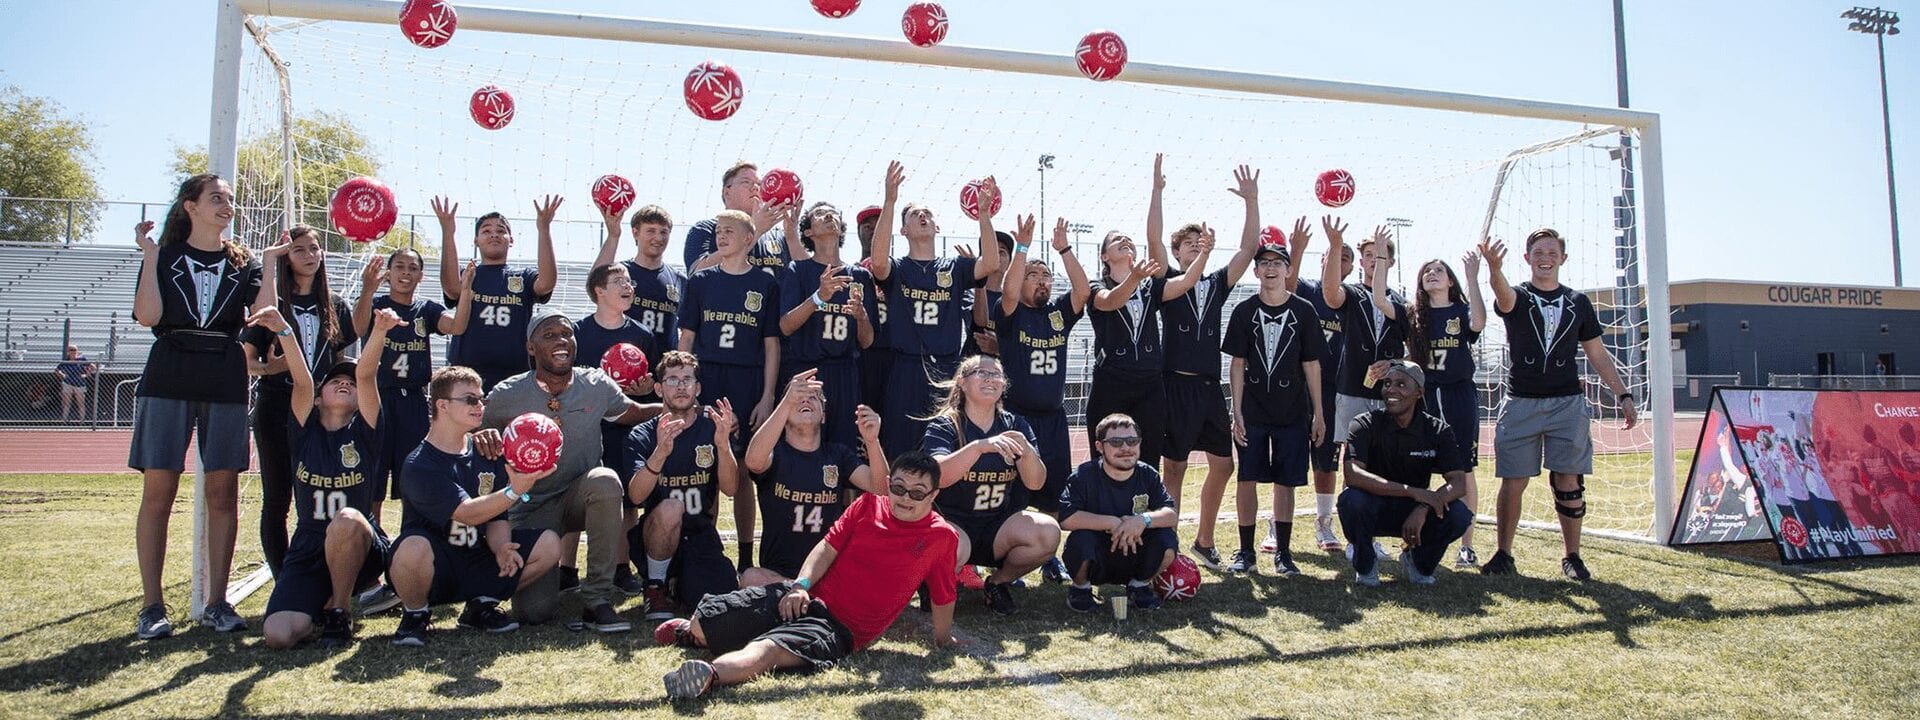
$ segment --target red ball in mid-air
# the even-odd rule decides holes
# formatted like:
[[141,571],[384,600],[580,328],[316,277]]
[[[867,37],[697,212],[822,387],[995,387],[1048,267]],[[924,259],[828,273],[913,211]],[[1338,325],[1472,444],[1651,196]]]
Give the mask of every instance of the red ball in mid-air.
[[329,219],[341,234],[356,242],[369,242],[383,238],[397,221],[397,203],[393,191],[377,179],[359,175],[340,185],[332,197],[329,208]]
[[1096,30],[1083,37],[1076,49],[1075,55],[1078,69],[1084,76],[1097,81],[1106,81],[1118,76],[1124,68],[1128,55],[1125,42],[1116,33],[1106,30]]
[[563,438],[559,425],[546,415],[530,412],[518,416],[508,424],[503,434],[504,456],[507,463],[512,469],[522,473],[535,473],[551,469],[557,465],[562,447]]
[[760,177],[761,184],[760,197],[765,204],[775,205],[787,202],[798,202],[803,195],[803,187],[801,179],[794,171],[784,168],[772,168]]
[[930,47],[941,42],[948,33],[948,17],[943,7],[937,3],[927,2],[916,2],[908,7],[902,17],[902,32],[912,44],[921,47]]
[[647,375],[650,370],[649,362],[643,351],[631,343],[621,342],[613,345],[602,355],[600,369],[622,387],[627,386]]
[[494,85],[486,85],[475,91],[470,100],[470,113],[475,122],[485,129],[494,130],[504,129],[512,120],[515,113],[515,103],[513,97],[506,91]]
[[1324,205],[1335,208],[1342,207],[1350,202],[1355,192],[1354,178],[1344,169],[1335,169],[1322,172],[1316,179],[1314,190],[1317,199]]
[[1286,246],[1288,237],[1285,231],[1278,226],[1272,225],[1268,225],[1261,229],[1259,233],[1259,241],[1261,245],[1269,245]]
[[404,35],[411,42],[419,47],[433,49],[448,43],[457,26],[457,13],[446,0],[407,0],[400,11],[399,22]]
[[729,118],[738,110],[743,99],[744,89],[740,76],[728,65],[714,61],[707,61],[696,66],[686,77],[684,85],[684,95],[687,106],[696,115],[704,119],[717,121]]
[[[978,219],[980,209],[979,207],[978,194],[982,184],[982,180],[973,180],[963,187],[960,194],[960,202],[963,212],[971,219]],[[989,217],[996,216],[1002,206],[1004,194],[996,194],[988,211]]]
[[842,18],[851,14],[860,7],[861,0],[812,0],[812,6],[820,14],[829,18]]
[[635,191],[633,185],[625,178],[615,174],[608,174],[600,177],[592,186],[592,199],[596,206],[605,211],[616,215],[622,213],[634,203]]
[[1201,577],[1196,563],[1184,554],[1176,555],[1174,562],[1154,578],[1152,585],[1154,590],[1163,600],[1180,601],[1190,600],[1195,597],[1201,581]]

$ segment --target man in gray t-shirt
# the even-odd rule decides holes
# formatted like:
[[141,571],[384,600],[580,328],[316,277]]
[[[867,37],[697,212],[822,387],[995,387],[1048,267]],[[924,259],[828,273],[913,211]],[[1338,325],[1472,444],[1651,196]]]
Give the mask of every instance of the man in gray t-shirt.
[[[517,416],[532,412],[550,416],[561,426],[562,445],[556,470],[535,485],[508,517],[515,528],[550,529],[562,534],[584,530],[590,538],[585,576],[579,587],[585,606],[582,622],[599,632],[626,632],[631,626],[618,615],[613,604],[622,597],[612,584],[616,567],[624,559],[622,510],[623,484],[615,470],[596,466],[602,455],[601,419],[633,425],[660,413],[659,405],[642,405],[629,401],[615,382],[599,370],[572,366],[577,349],[572,322],[554,310],[537,311],[529,325],[527,348],[534,360],[534,370],[502,380],[488,395],[483,427],[502,429]],[[553,619],[560,577],[551,573],[515,595],[515,611],[525,622],[540,623]]]

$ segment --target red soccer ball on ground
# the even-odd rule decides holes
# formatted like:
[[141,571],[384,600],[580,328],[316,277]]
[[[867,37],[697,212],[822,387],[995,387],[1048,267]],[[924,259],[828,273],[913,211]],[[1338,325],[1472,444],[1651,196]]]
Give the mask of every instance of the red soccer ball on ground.
[[494,85],[486,85],[475,91],[470,100],[470,113],[475,122],[482,127],[489,130],[504,129],[512,120],[515,113],[515,101],[508,92]]
[[361,176],[350,179],[339,187],[333,195],[329,207],[329,219],[339,232],[353,241],[363,243],[383,238],[393,226],[397,218],[397,204],[393,191],[377,179]]
[[1177,554],[1174,562],[1152,580],[1152,586],[1157,595],[1167,601],[1184,601],[1193,599],[1196,595],[1201,579],[1197,565],[1192,559],[1183,554]]
[[1259,241],[1261,245],[1271,245],[1286,246],[1288,237],[1285,231],[1278,226],[1272,225],[1268,225],[1261,229],[1259,233]]
[[714,61],[707,61],[696,66],[686,77],[683,90],[686,103],[691,112],[704,119],[716,121],[728,119],[738,110],[743,99],[744,89],[740,76],[728,65]]
[[625,387],[647,375],[650,370],[649,361],[641,349],[630,343],[621,342],[613,345],[602,355],[600,368],[620,386]]
[[930,47],[942,42],[948,32],[948,19],[944,8],[937,3],[927,2],[918,2],[909,6],[905,11],[902,18],[902,28],[904,36],[913,44],[920,47]]
[[615,174],[608,174],[600,177],[592,186],[592,199],[596,206],[606,212],[616,214],[622,213],[634,203],[635,191],[633,185],[625,178]]
[[1317,177],[1314,188],[1316,198],[1324,205],[1335,208],[1341,207],[1349,203],[1355,194],[1355,185],[1353,177],[1344,169],[1334,169],[1323,172]]
[[513,470],[523,473],[534,473],[551,469],[557,465],[562,446],[562,435],[559,425],[547,416],[537,413],[526,413],[517,417],[508,424],[503,434],[504,454],[505,461]]
[[[963,211],[969,218],[977,220],[979,215],[979,207],[978,194],[982,184],[982,180],[973,180],[963,187],[960,194],[960,204]],[[987,210],[990,217],[996,216],[1002,206],[1004,193],[995,195],[991,207]]]
[[803,186],[800,177],[792,170],[777,167],[767,171],[761,178],[761,187],[760,198],[765,204],[774,205],[786,202],[798,202],[803,195]]
[[820,14],[829,18],[842,18],[851,14],[860,7],[861,0],[812,0],[812,6]]
[[399,13],[399,21],[402,32],[408,40],[419,47],[433,49],[448,43],[457,26],[457,14],[452,6],[444,0],[407,0]]
[[1097,81],[1106,81],[1118,76],[1124,68],[1128,55],[1125,43],[1116,33],[1106,30],[1096,30],[1083,37],[1075,51],[1077,67],[1084,76]]

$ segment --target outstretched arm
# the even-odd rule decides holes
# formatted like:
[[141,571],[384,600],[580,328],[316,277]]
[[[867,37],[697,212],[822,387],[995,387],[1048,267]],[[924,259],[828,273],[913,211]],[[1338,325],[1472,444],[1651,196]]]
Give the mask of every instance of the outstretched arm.
[[[996,233],[993,226],[991,209],[1001,194],[994,176],[989,176],[982,181],[977,197],[978,203],[978,217],[980,236],[979,255],[975,263],[974,280],[984,280],[998,269],[1000,260],[996,248],[997,244]],[[976,307],[982,307],[984,303],[976,303]]]
[[1339,260],[1344,252],[1343,232],[1348,227],[1338,218],[1330,216],[1322,216],[1322,227],[1329,237],[1328,249],[1322,271],[1322,292],[1325,303],[1330,309],[1338,309],[1343,306],[1346,298],[1345,289],[1342,285],[1339,269]]
[[1171,266],[1165,242],[1162,236],[1164,227],[1162,201],[1165,180],[1162,170],[1163,155],[1157,152],[1154,159],[1151,197],[1146,226],[1146,240],[1149,258],[1161,265],[1154,277],[1164,277],[1166,269]]
[[[1229,261],[1225,280],[1228,286],[1236,284],[1244,275],[1259,249],[1260,219],[1258,203],[1258,184],[1259,171],[1251,169],[1246,165],[1241,165],[1233,172],[1237,187],[1229,190],[1243,199],[1245,206],[1245,216],[1239,249]],[[1290,291],[1295,286],[1290,276],[1287,287]],[[1299,262],[1296,254],[1293,265]]]
[[1033,238],[1036,220],[1032,214],[1016,218],[1015,244],[1010,260],[1011,266],[1002,275],[1000,306],[1003,315],[1011,315],[1018,307],[1025,288],[1025,267],[1027,262],[1029,246]]
[[453,297],[460,292],[461,284],[459,273],[459,250],[455,236],[455,221],[458,205],[445,196],[435,196],[431,203],[441,230],[442,250],[439,262],[440,266],[440,283],[445,297]]
[[1083,267],[1073,253],[1072,247],[1068,239],[1068,223],[1063,217],[1057,219],[1053,234],[1052,245],[1059,256],[1070,283],[1069,298],[1074,314],[1083,313],[1092,294],[1090,282]]
[[1180,297],[1192,290],[1203,277],[1206,263],[1213,249],[1215,241],[1215,233],[1203,222],[1201,232],[1201,236],[1198,240],[1201,244],[1199,252],[1183,271],[1181,276],[1165,284],[1161,296],[1162,301],[1171,301]]
[[870,271],[876,282],[885,281],[890,275],[891,252],[890,248],[899,189],[905,178],[904,167],[899,161],[890,161],[886,174],[882,208],[876,220],[872,241]]
[[1470,313],[1470,329],[1475,332],[1483,331],[1486,323],[1486,308],[1478,279],[1481,257],[1476,251],[1470,250],[1461,257],[1465,287]]
[[1502,314],[1512,312],[1517,300],[1517,294],[1505,277],[1502,269],[1507,250],[1502,240],[1483,239],[1479,246],[1479,251],[1487,266],[1490,286],[1494,294],[1496,311]]
[[533,293],[538,296],[550,296],[557,282],[558,274],[551,229],[551,225],[557,211],[564,199],[559,196],[551,195],[546,197],[545,204],[536,203],[536,215],[538,255],[537,260],[538,275],[534,282]]
[[356,390],[359,412],[369,427],[378,427],[381,414],[381,398],[378,383],[378,374],[387,336],[391,330],[401,324],[401,320],[396,312],[391,309],[382,309],[370,318],[371,328],[355,368]]
[[[1311,241],[1311,231],[1306,216],[1297,219],[1292,232],[1288,235],[1287,240],[1290,250],[1291,261],[1289,264],[1286,288],[1291,291],[1299,287],[1301,266],[1304,262],[1305,252]],[[1323,262],[1337,262],[1337,257],[1323,258]]]

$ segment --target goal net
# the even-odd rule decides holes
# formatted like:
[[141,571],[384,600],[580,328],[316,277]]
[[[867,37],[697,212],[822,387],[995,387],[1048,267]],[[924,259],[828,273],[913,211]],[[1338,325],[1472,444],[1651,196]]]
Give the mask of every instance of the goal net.
[[[666,257],[677,265],[686,226],[719,210],[720,173],[736,159],[794,169],[804,180],[807,201],[832,201],[848,216],[880,200],[887,161],[902,161],[909,175],[901,198],[933,207],[947,243],[973,243],[975,226],[958,209],[959,190],[972,178],[997,176],[1007,201],[997,226],[1011,230],[1017,213],[1066,218],[1089,229],[1075,235],[1079,258],[1092,262],[1106,230],[1143,233],[1154,152],[1166,153],[1165,229],[1204,221],[1221,236],[1213,264],[1225,264],[1243,226],[1242,202],[1228,191],[1237,164],[1260,169],[1261,223],[1290,228],[1296,216],[1312,217],[1315,237],[1302,274],[1314,277],[1326,247],[1320,215],[1344,217],[1350,245],[1391,221],[1401,249],[1391,284],[1408,289],[1421,262],[1440,257],[1454,267],[1484,232],[1517,245],[1535,228],[1551,225],[1569,240],[1563,282],[1594,297],[1624,375],[1641,399],[1650,397],[1644,257],[1621,241],[1637,232],[1635,212],[1624,208],[1621,145],[1634,131],[1570,122],[1186,87],[1005,71],[468,29],[467,16],[449,44],[429,51],[408,43],[394,23],[255,17],[264,44],[246,39],[239,110],[241,146],[290,149],[292,172],[243,172],[238,191],[260,240],[276,233],[290,196],[300,219],[315,222],[330,186],[350,164],[375,173],[399,194],[401,235],[432,257],[440,240],[428,199],[443,194],[459,202],[459,245],[470,253],[473,216],[497,210],[514,219],[513,258],[530,262],[536,249],[531,206],[542,193],[565,195],[554,239],[563,270],[555,302],[571,313],[585,313],[584,274],[603,237],[588,188],[600,174],[617,173],[633,181],[639,201],[666,207],[678,225]],[[1594,395],[1596,468],[1590,479],[1588,527],[1644,537],[1652,524],[1655,463],[1651,424],[1625,431],[1598,389]],[[1482,407],[1482,516],[1493,516],[1492,426],[1504,395],[1505,332],[1492,312],[1478,350]],[[700,119],[687,110],[680,88],[690,68],[712,58],[738,70],[746,91],[739,114],[721,123]],[[486,84],[511,93],[517,113],[503,130],[484,130],[468,116],[469,97]],[[1319,171],[1342,167],[1357,179],[1352,203],[1335,210],[1316,203],[1311,186]],[[1527,519],[1552,525],[1551,494],[1538,486],[1527,503]],[[1085,379],[1091,342],[1078,338],[1070,379]],[[1517,246],[1507,260],[1515,283],[1527,277]],[[330,270],[344,282],[358,265],[335,261]],[[1252,291],[1255,281],[1245,278],[1234,300]],[[619,257],[634,255],[628,236]]]

